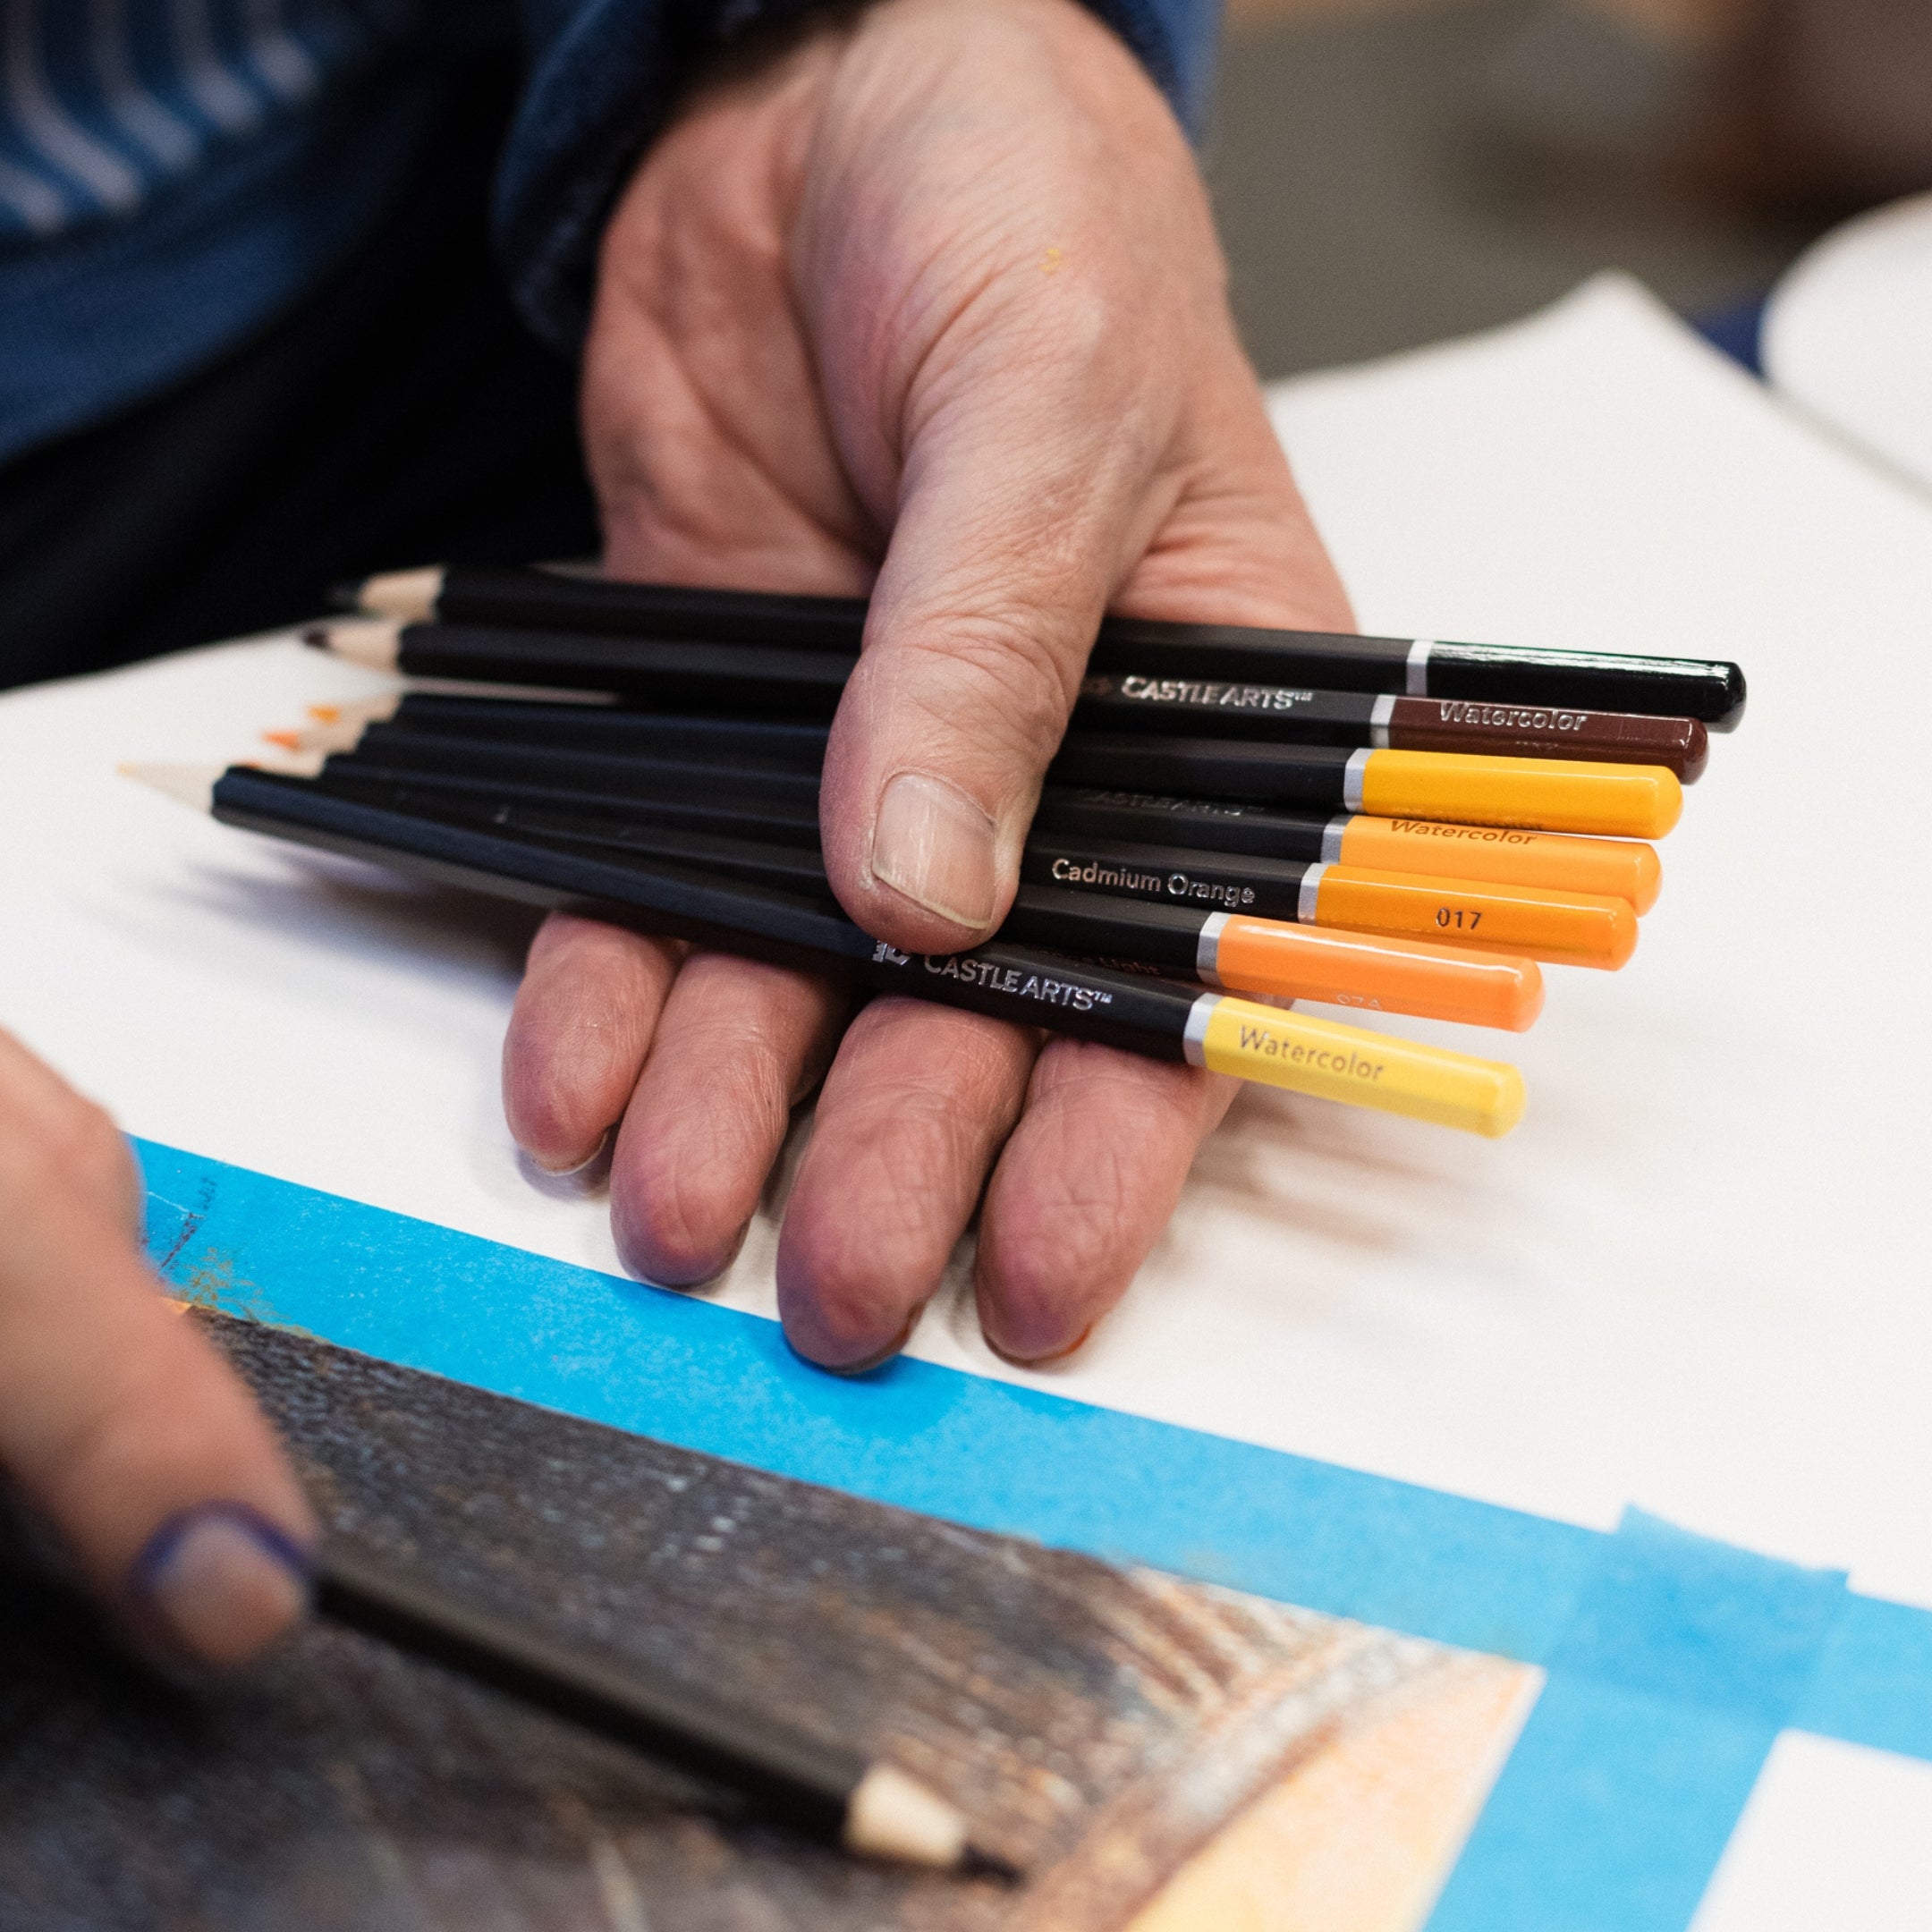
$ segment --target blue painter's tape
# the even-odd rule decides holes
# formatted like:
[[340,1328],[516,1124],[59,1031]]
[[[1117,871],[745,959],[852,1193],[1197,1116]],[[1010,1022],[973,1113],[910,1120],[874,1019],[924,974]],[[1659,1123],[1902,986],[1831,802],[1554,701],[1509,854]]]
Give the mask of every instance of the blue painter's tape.
[[1674,1705],[1596,1679],[1553,1674],[1539,1699],[1428,1923],[1427,1932],[1684,1932],[1776,1733],[1762,1724],[1693,1705]]
[[1932,1760],[1932,1613],[1852,1594],[1820,1656],[1815,1674],[1790,1715],[1792,1724],[1825,1735]]
[[290,1325],[383,1358],[775,1471],[974,1525],[1185,1573],[1472,1648],[1537,1657],[1560,1630],[1604,1539],[1598,1533],[911,1360],[854,1381],[827,1376],[794,1358],[774,1324],[148,1143],[139,1144],[150,1190],[148,1244],[169,1279],[223,1309]]
[[1605,1546],[1566,1631],[1547,1660],[1550,1672],[1644,1692],[1664,1702],[1701,1705],[1776,1730],[1783,1726],[1809,1681],[1845,1601],[1844,1573],[1809,1570],[1691,1534],[1632,1509]]
[[1614,1537],[911,1360],[851,1382],[824,1376],[790,1354],[775,1325],[152,1144],[140,1145],[150,1191],[148,1244],[171,1281],[225,1310],[301,1327],[343,1345],[589,1418],[955,1521],[1186,1573],[1414,1633],[1546,1664],[1551,1677],[1431,1919],[1429,1932],[1682,1932],[1779,1727],[1785,1722],[1932,1759],[1932,1614],[1849,1596],[1843,1580],[1713,1544],[1632,1512]]
[[1428,1924],[1431,1932],[1678,1932],[1692,1914],[1772,1744],[1807,1689],[1848,1601],[1843,1573],[1805,1569],[1693,1535],[1633,1509],[1605,1545],[1569,1624],[1547,1657],[1548,1681]]

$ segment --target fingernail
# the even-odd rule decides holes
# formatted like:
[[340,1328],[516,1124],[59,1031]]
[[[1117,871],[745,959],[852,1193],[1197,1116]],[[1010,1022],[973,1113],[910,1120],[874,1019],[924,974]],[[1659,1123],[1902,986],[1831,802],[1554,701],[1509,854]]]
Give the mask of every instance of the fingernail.
[[149,1538],[131,1566],[128,1589],[138,1618],[171,1648],[191,1661],[220,1667],[239,1664],[263,1648],[300,1617],[309,1598],[310,1561],[308,1552],[285,1531],[248,1504],[214,1501],[171,1516]]
[[600,1160],[611,1146],[614,1130],[607,1129],[589,1155],[580,1159],[566,1161],[564,1165],[553,1165],[534,1154],[528,1156],[531,1162],[546,1176],[552,1179],[564,1179],[581,1174]]
[[992,818],[953,785],[924,774],[907,772],[894,776],[881,795],[873,836],[870,868],[875,877],[932,912],[969,928],[984,928],[994,919],[997,884],[996,830]]
[[1013,1353],[1003,1346],[982,1328],[982,1332],[991,1352],[1010,1365],[1029,1368],[1046,1367],[1070,1358],[1082,1348],[1093,1332],[1095,1323],[1089,1323],[1069,1343],[1053,1347],[1046,1352],[1027,1356]]

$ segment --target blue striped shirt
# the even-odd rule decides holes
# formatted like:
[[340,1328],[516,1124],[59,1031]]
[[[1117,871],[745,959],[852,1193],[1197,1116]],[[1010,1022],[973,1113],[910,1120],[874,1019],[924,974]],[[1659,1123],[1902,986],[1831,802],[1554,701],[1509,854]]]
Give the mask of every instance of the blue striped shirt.
[[[520,45],[528,66],[524,97],[505,145],[495,211],[496,231],[520,305],[538,331],[567,344],[580,328],[597,231],[616,187],[691,61],[730,25],[802,0],[0,0],[0,459],[105,418],[203,367],[294,304],[378,225],[431,121],[453,52],[482,44]],[[1089,0],[1123,34],[1185,113],[1198,103],[1208,68],[1217,0]]]

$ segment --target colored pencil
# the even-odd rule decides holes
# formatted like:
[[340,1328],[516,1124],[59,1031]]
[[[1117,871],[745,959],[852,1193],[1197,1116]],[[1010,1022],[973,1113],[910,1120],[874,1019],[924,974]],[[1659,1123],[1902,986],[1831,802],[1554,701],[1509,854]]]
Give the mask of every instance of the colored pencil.
[[[1306,689],[1284,684],[1095,672],[1085,678],[1072,719],[1074,731],[1145,729],[1306,743],[1665,766],[1686,784],[1699,776],[1708,758],[1707,728],[1699,721],[1541,704],[1514,704]],[[663,706],[721,708],[736,716],[831,716],[857,657],[849,655],[730,644],[377,620],[318,624],[305,633],[310,642],[373,668],[438,681],[571,688]]]
[[801,771],[582,750],[538,744],[461,738],[409,731],[397,726],[373,726],[352,752],[334,754],[366,768],[621,799],[693,802],[703,809],[767,810],[773,818],[809,823],[815,838],[819,778],[817,770]]
[[[1050,884],[1021,886],[996,938],[1197,979],[1235,992],[1298,998],[1515,1030],[1526,1030],[1540,1013],[1544,984],[1530,956],[1363,930],[1307,929],[1292,912],[1287,919]],[[322,773],[322,788],[398,811],[489,827],[541,842],[674,865],[831,902],[823,861],[815,850],[691,829],[631,815],[618,818],[564,809],[459,797],[340,767]],[[1635,917],[1625,902],[1606,902],[1631,927]],[[1572,921],[1584,926],[1590,910],[1578,908]]]
[[312,781],[235,767],[218,775],[191,768],[135,767],[128,774],[212,811],[219,820],[477,890],[843,976],[869,989],[907,995],[1301,1092],[1494,1137],[1511,1131],[1525,1105],[1521,1076],[1513,1067],[1039,951],[996,942],[955,956],[909,955],[873,938],[822,902],[674,867],[561,847],[504,831],[420,818],[335,795]]
[[[1693,718],[1722,732],[1735,728],[1748,696],[1742,671],[1731,662],[1172,623],[1112,616],[1102,623],[1090,664],[1092,671],[1160,677],[1221,679],[1507,704],[1551,705]],[[359,608],[405,621],[567,631],[854,653],[859,648],[868,610],[864,601],[617,582],[583,572],[434,566],[370,578],[353,595]]]
[[[1445,942],[1550,962],[1614,969],[1627,962],[1637,942],[1637,914],[1623,897],[1547,892],[1531,887],[1415,877],[1318,861],[1281,861],[1034,830],[1024,849],[1021,877],[1034,887],[1124,898],[1203,912],[1219,911],[1394,939]],[[824,869],[801,813],[789,805],[761,824],[758,809],[718,784],[669,801],[586,797],[558,790],[547,801],[531,786],[506,798],[470,776],[451,786],[441,771],[411,771],[356,754],[333,754],[318,769],[326,785],[378,801],[391,796],[401,808],[450,811],[529,827],[535,834],[645,851],[700,865],[737,860],[733,872],[783,889],[826,891]],[[1009,921],[1006,936],[1062,946],[1065,942],[1028,924],[1041,902],[1024,894]],[[1328,979],[1338,993],[1302,987],[1303,996],[1364,1004],[1344,982]],[[1285,988],[1224,974],[1237,990],[1276,992]],[[1440,1006],[1390,1006],[1391,1010],[1461,1018]],[[1092,949],[1106,956],[1132,948],[1111,941]],[[1181,963],[1163,953],[1157,963]]]
[[1682,789],[1674,775],[1661,767],[1231,741],[1083,732],[1069,733],[1050,770],[1059,781],[1368,813],[1579,834],[1653,838],[1674,826],[1682,808]]
[[1070,733],[1048,770],[1054,783],[1368,815],[1611,837],[1653,839],[1667,834],[1682,813],[1682,790],[1673,773],[1657,767],[1261,743],[1201,738],[1163,738],[1133,733]]
[[1248,804],[1067,786],[1046,787],[1034,820],[1034,830],[1108,837],[1284,860],[1317,861],[1421,877],[1445,877],[1623,898],[1640,914],[1650,910],[1658,896],[1662,871],[1654,847],[1639,841],[1576,837],[1512,828],[1469,826],[1427,820],[1382,818],[1361,814],[1298,813]]
[[1665,767],[1686,784],[1700,776],[1708,760],[1707,727],[1696,719],[1583,709],[1546,704],[1514,704],[1306,689],[1278,684],[1095,673],[1085,678],[1073,715],[1075,727],[1190,733],[1280,741],[1513,757],[1556,758]]
[[664,1758],[741,1791],[768,1816],[837,1841],[864,1855],[951,1869],[966,1862],[1004,1865],[974,1852],[963,1813],[898,1767],[798,1733],[767,1716],[736,1707],[710,1686],[701,1688],[631,1657],[619,1663],[557,1640],[439,1587],[423,1575],[336,1540],[323,1546],[314,1578],[314,1608],[324,1617],[631,1748]]
[[589,704],[516,701],[409,689],[348,705],[310,707],[312,724],[297,731],[265,734],[289,747],[348,750],[386,730],[613,754],[666,758],[700,763],[818,772],[828,737],[827,724],[637,709],[610,701]]
[[[1295,813],[1258,805],[1050,784],[1043,792],[1035,827],[1284,860],[1311,860],[1414,875],[1447,877],[1624,898],[1641,914],[1656,903],[1661,877],[1657,853],[1644,843],[1355,814]],[[612,708],[514,703],[410,691],[351,705],[312,707],[309,726],[263,734],[286,750],[360,750],[376,758],[386,725],[411,735],[503,739],[521,743],[722,765],[818,771],[827,733],[822,725],[657,715]]]

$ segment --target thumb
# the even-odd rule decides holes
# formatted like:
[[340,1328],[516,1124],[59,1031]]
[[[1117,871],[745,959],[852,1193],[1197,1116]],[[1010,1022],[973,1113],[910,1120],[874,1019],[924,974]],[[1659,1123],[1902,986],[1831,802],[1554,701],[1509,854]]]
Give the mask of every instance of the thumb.
[[1347,599],[1303,504],[1245,360],[1233,352],[1199,372],[1190,402],[1165,437],[1133,434],[1131,414],[1074,390],[1063,396],[1058,429],[1042,410],[1006,422],[975,413],[967,436],[926,439],[909,454],[899,515],[870,606],[864,651],[847,686],[828,743],[820,806],[828,877],[843,906],[866,930],[909,951],[950,952],[980,942],[1006,915],[1045,769],[1062,739],[1100,619],[1109,603],[1138,615],[1195,622],[1352,629]]
[[845,691],[827,747],[820,810],[828,874],[843,905],[867,931],[911,950],[945,953],[979,943],[1003,919],[1015,890],[1021,852],[1046,766],[1060,741],[1106,597],[1122,572],[1123,491],[1070,487],[1060,510],[1041,514],[1041,445],[1034,439],[1030,463],[983,434],[973,449],[948,453],[925,479],[909,464],[908,485],[870,606],[864,651]]

